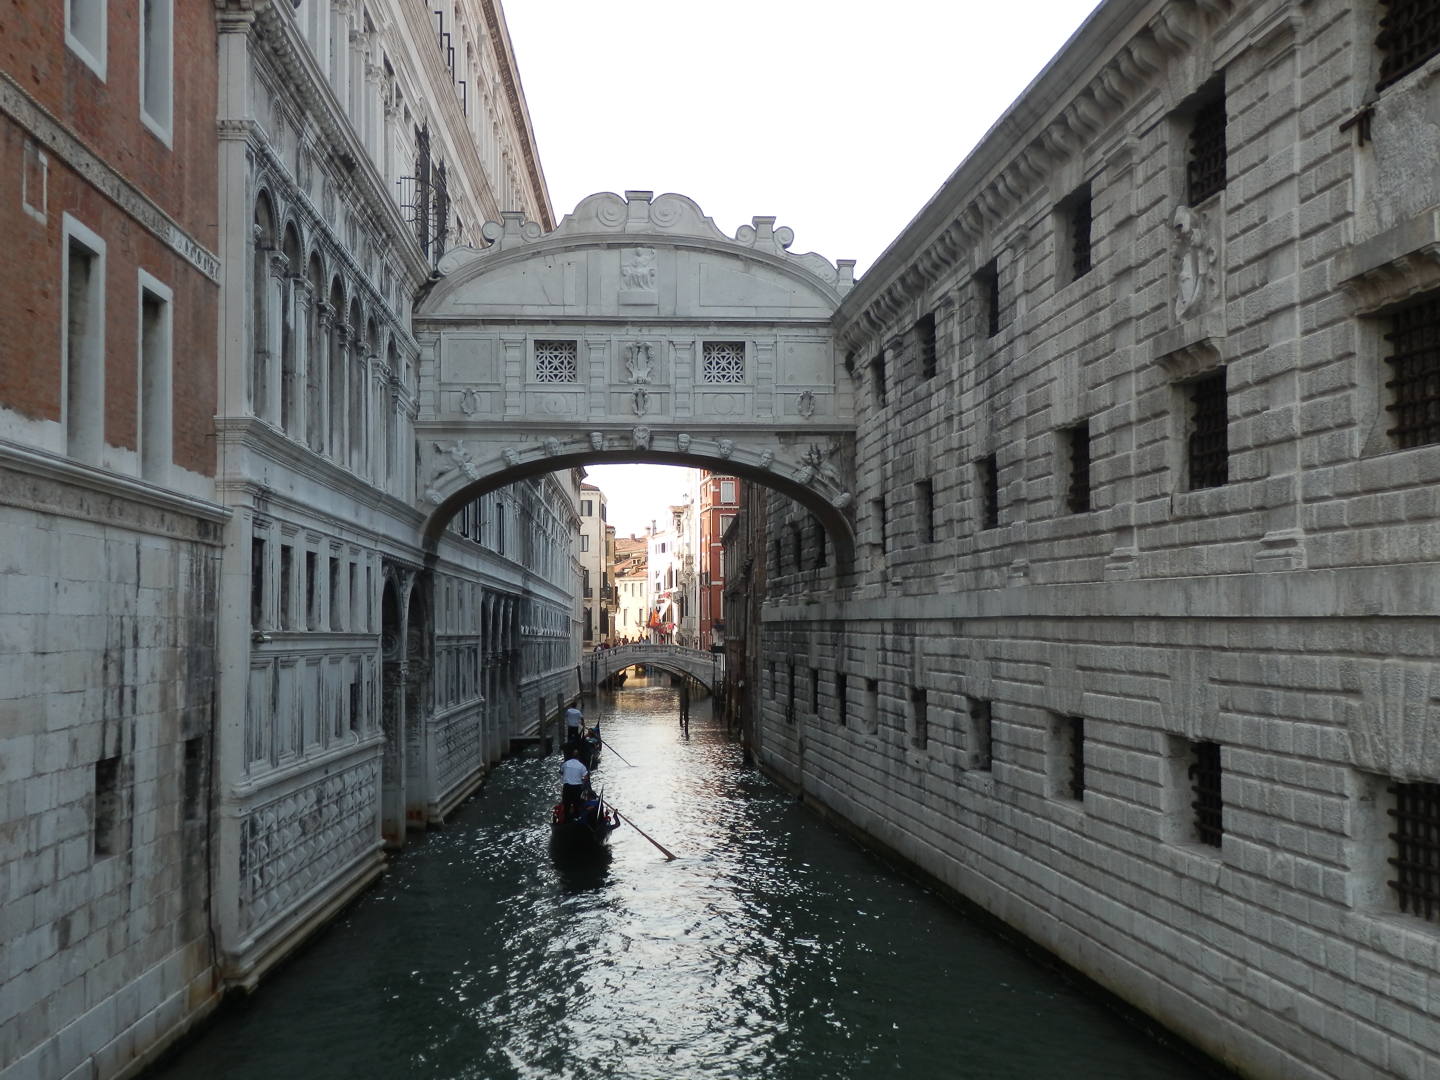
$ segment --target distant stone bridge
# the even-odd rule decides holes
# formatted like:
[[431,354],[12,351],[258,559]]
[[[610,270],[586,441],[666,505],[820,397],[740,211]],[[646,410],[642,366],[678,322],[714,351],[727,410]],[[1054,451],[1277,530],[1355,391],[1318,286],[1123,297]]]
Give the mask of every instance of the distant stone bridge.
[[853,384],[833,340],[831,316],[852,284],[853,262],[831,263],[817,254],[790,254],[792,232],[761,216],[729,238],[687,197],[632,191],[588,196],[550,233],[514,212],[484,226],[485,248],[459,248],[441,259],[438,278],[415,312],[414,330],[421,347],[416,501],[432,541],[460,507],[484,492],[527,477],[587,464],[633,462],[681,465],[736,475],[782,492],[808,508],[830,535],[840,572],[850,569],[854,552],[855,425]]
[[639,665],[688,677],[704,685],[712,695],[724,680],[725,662],[723,654],[671,644],[633,644],[592,651],[581,658],[581,681],[584,689],[591,692],[607,678],[632,666]]

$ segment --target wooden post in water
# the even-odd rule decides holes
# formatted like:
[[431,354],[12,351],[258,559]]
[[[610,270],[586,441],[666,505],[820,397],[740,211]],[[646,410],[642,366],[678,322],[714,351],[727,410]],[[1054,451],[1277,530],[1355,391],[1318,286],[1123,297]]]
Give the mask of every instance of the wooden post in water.
[[680,715],[680,724],[683,733],[688,736],[689,732],[690,710],[690,694],[688,681],[682,681],[679,689]]

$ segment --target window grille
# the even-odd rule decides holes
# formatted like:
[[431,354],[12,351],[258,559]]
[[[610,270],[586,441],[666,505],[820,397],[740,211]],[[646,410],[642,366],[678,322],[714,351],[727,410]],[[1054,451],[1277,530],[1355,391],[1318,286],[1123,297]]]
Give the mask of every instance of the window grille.
[[1222,94],[1201,106],[1194,114],[1190,135],[1187,177],[1189,205],[1196,206],[1225,188],[1227,160],[1226,137],[1226,104]]
[[1084,718],[1077,716],[1066,717],[1062,729],[1067,741],[1069,774],[1068,783],[1068,793],[1073,800],[1082,800],[1086,787],[1084,752]]
[[1090,442],[1088,421],[1067,430],[1066,437],[1069,460],[1069,473],[1066,505],[1071,513],[1082,513],[1091,510],[1090,473]]
[[1397,876],[1388,883],[1396,894],[1401,911],[1432,921],[1440,921],[1440,783],[1398,783],[1388,788],[1396,803],[1389,812],[1396,830],[1390,834],[1394,853],[1388,861]]
[[1195,490],[1224,485],[1228,480],[1228,423],[1225,372],[1223,368],[1217,372],[1189,383],[1188,394],[1191,405],[1191,428],[1188,441],[1189,488]]
[[450,199],[448,193],[448,184],[445,163],[441,162],[435,167],[433,182],[434,238],[432,256],[437,262],[445,253],[449,236]]
[[992,763],[992,704],[988,699],[970,698],[969,702],[970,722],[970,737],[966,748],[969,755],[970,768],[983,771],[990,771]]
[[267,567],[266,540],[254,536],[252,540],[251,560],[250,603],[251,623],[252,629],[259,630],[264,624],[265,579]]
[[1200,742],[1192,745],[1192,759],[1188,771],[1193,799],[1191,803],[1196,838],[1203,844],[1220,847],[1223,834],[1223,805],[1221,795],[1221,757],[1219,744],[1212,742]]
[[998,260],[993,260],[975,274],[975,280],[983,317],[985,321],[987,337],[995,337],[1000,331],[1000,306]]
[[878,404],[885,405],[887,398],[887,378],[886,361],[884,351],[880,350],[873,359],[870,365],[875,398]]
[[928,744],[928,703],[927,692],[924,688],[912,687],[910,696],[911,702],[913,726],[911,738],[912,746],[917,749],[925,749]]
[[1380,0],[1385,13],[1381,16],[1376,44],[1382,55],[1377,90],[1382,90],[1420,67],[1440,50],[1440,6],[1432,0]]
[[875,530],[875,541],[880,552],[884,553],[887,549],[888,512],[885,497],[871,500],[873,526]]
[[534,349],[536,382],[545,383],[574,383],[578,381],[578,347],[576,341],[536,341]]
[[837,673],[836,678],[837,720],[841,726],[847,726],[848,692],[848,677],[843,673]]
[[1385,361],[1390,365],[1392,378],[1385,384],[1394,396],[1387,408],[1394,418],[1394,426],[1387,432],[1401,449],[1440,442],[1440,294],[1435,294],[1395,312],[1390,319],[1390,332],[1385,335],[1392,351]]
[[928,544],[935,542],[934,486],[930,479],[918,481],[915,486],[917,517],[917,531],[920,542]]
[[414,216],[412,220],[421,249],[428,258],[431,248],[431,215],[432,211],[431,196],[432,169],[430,153],[430,140],[427,125],[418,129],[416,133],[416,168],[414,180]]
[[923,316],[917,321],[915,329],[917,347],[922,379],[929,379],[937,373],[937,345],[935,315],[931,313]]
[[999,526],[999,500],[998,463],[996,455],[992,454],[981,459],[977,464],[981,501],[981,529],[993,529]]
[[1071,281],[1076,280],[1088,273],[1092,267],[1092,201],[1091,190],[1088,184],[1075,192],[1070,199],[1068,216],[1071,266]]
[[702,349],[702,382],[713,384],[736,384],[743,383],[745,376],[745,346],[743,342],[704,342]]

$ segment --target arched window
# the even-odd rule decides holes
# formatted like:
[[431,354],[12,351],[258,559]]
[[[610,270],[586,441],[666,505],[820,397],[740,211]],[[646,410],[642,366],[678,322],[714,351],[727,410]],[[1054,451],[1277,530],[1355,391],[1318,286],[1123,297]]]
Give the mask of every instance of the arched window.
[[332,280],[329,297],[330,316],[331,323],[328,336],[328,382],[329,432],[327,447],[330,457],[337,459],[343,459],[345,427],[345,406],[347,390],[347,368],[345,363],[346,329],[344,322],[345,300],[341,282],[338,276]]
[[348,380],[348,451],[346,459],[351,469],[358,473],[363,471],[365,438],[364,407],[367,387],[366,370],[366,351],[367,343],[364,338],[365,322],[358,298],[352,300],[350,309],[349,326],[351,336]]
[[302,270],[301,250],[298,232],[292,222],[285,227],[283,250],[285,266],[283,279],[280,284],[280,421],[284,431],[293,436],[299,431],[299,417],[297,411],[300,392],[296,342],[297,296],[296,282]]
[[271,342],[270,257],[275,253],[276,243],[273,212],[268,196],[262,193],[256,204],[253,231],[252,287],[252,350],[249,385],[251,413],[261,417],[267,416],[270,385]]
[[306,352],[305,375],[306,397],[306,430],[308,445],[317,452],[324,452],[326,430],[325,393],[327,348],[325,308],[324,271],[317,254],[312,253],[306,271],[308,307],[306,311]]

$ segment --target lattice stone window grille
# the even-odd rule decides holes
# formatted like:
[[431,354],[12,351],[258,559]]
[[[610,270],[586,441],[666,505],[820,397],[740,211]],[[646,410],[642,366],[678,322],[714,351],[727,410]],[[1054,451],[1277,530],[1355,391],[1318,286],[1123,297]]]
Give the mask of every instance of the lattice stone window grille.
[[1392,376],[1386,384],[1393,396],[1387,407],[1395,422],[1388,433],[1400,449],[1440,443],[1440,293],[1434,293],[1391,314],[1389,331],[1385,336],[1392,352],[1385,358]]
[[1092,241],[1093,207],[1091,188],[1089,184],[1085,184],[1070,195],[1062,206],[1066,227],[1066,239],[1068,243],[1069,267],[1068,281],[1076,281],[1092,269]]
[[1191,806],[1196,839],[1209,846],[1221,847],[1223,833],[1223,804],[1221,794],[1221,754],[1219,744],[1212,742],[1199,742],[1191,744],[1191,761],[1188,767],[1192,796]]
[[1068,716],[1060,720],[1060,733],[1065,752],[1064,767],[1066,772],[1064,790],[1069,797],[1077,801],[1082,800],[1086,789],[1085,754],[1085,719],[1079,716]]
[[535,381],[543,383],[574,383],[578,381],[578,349],[576,341],[546,340],[537,340],[534,345]]
[[702,382],[712,384],[736,384],[743,383],[745,378],[745,342],[704,342],[702,349]]
[[1389,812],[1395,826],[1389,837],[1393,847],[1389,862],[1396,876],[1388,884],[1395,893],[1401,911],[1433,922],[1440,921],[1440,783],[1396,783],[1387,789],[1396,802]]
[[1440,6],[1432,0],[1379,0],[1384,11],[1380,20],[1376,46],[1382,55],[1376,89],[1382,90],[1420,67],[1440,51]]

